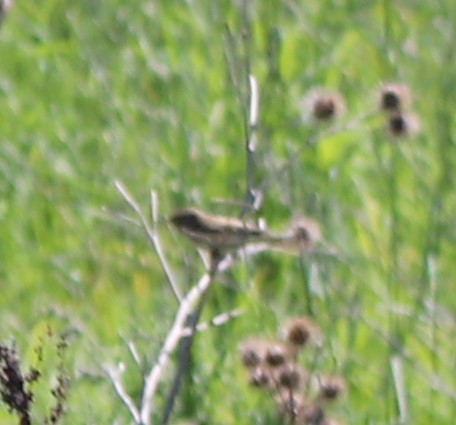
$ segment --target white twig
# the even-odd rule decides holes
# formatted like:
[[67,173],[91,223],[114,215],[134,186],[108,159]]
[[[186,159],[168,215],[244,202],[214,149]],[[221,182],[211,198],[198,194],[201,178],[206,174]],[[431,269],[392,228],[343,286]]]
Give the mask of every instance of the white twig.
[[395,391],[396,395],[396,399],[399,413],[399,424],[406,424],[409,418],[406,393],[405,386],[405,381],[403,372],[403,368],[402,359],[398,356],[393,356],[390,361]]
[[126,406],[130,412],[136,424],[140,424],[140,415],[139,411],[131,397],[127,394],[124,388],[121,380],[121,376],[124,372],[125,368],[123,364],[119,364],[119,366],[115,367],[111,365],[104,365],[103,370],[109,378],[117,394],[121,400]]
[[137,350],[136,346],[133,341],[131,341],[127,340],[124,336],[120,335],[120,339],[121,338],[128,349],[131,356],[139,368],[143,367],[142,366],[142,362],[139,354]]
[[[154,396],[164,368],[167,365],[170,355],[175,349],[182,335],[182,332],[185,327],[187,317],[196,303],[208,289],[213,281],[213,275],[206,273],[199,281],[187,294],[181,301],[180,305],[175,317],[174,322],[170,330],[160,351],[157,361],[149,373],[145,378],[144,392],[142,397],[140,414],[141,424],[150,425],[150,419],[153,408]],[[217,272],[221,272],[230,267],[233,261],[231,257],[227,257],[218,267]]]
[[181,337],[190,336],[194,331],[201,332],[206,330],[212,327],[217,327],[222,325],[228,322],[234,318],[239,317],[244,312],[240,309],[236,309],[231,311],[217,315],[208,322],[198,324],[194,330],[188,327],[187,327],[182,330]]
[[172,270],[167,261],[164,255],[158,235],[155,227],[157,219],[157,197],[155,192],[151,192],[151,204],[152,218],[154,221],[154,227],[152,227],[144,215],[140,207],[121,182],[117,180],[114,183],[117,189],[128,204],[137,214],[141,221],[141,223],[146,232],[153,247],[160,261],[164,273],[176,299],[180,302],[182,297],[178,288],[177,281],[173,274]]
[[259,209],[262,203],[263,196],[261,192],[253,186],[255,163],[254,154],[256,149],[257,139],[257,132],[259,117],[259,106],[260,104],[258,83],[253,75],[249,75],[249,106],[248,117],[245,118],[246,146],[246,169],[247,191],[247,203],[250,208]]
[[250,75],[249,74],[250,93],[250,97],[249,120],[249,127],[253,127],[257,126],[258,122],[259,114],[259,95],[258,84],[254,76]]

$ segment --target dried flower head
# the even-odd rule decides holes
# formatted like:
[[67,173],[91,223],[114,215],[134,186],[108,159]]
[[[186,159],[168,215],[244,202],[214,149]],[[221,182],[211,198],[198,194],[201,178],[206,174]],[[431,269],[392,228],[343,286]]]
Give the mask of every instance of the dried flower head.
[[326,418],[325,413],[322,407],[317,404],[309,404],[300,412],[299,419],[299,423],[306,425],[324,425],[326,422]]
[[275,248],[283,251],[297,255],[300,255],[312,249],[322,238],[320,227],[317,222],[309,218],[303,217],[292,222],[291,226],[285,233],[280,236],[278,241],[275,244]]
[[339,92],[321,88],[315,88],[306,95],[302,103],[304,117],[305,119],[310,118],[315,121],[328,121],[333,120],[341,116],[345,111],[345,101],[343,97]]
[[326,376],[320,378],[319,387],[319,397],[321,400],[332,401],[338,399],[341,395],[345,393],[346,389],[346,385],[344,380],[340,377],[336,376]]
[[271,380],[271,376],[270,372],[267,368],[263,367],[260,366],[252,370],[249,375],[249,383],[251,386],[258,387],[265,387],[269,386]]
[[259,366],[264,361],[266,357],[266,353],[269,346],[269,342],[262,340],[253,339],[249,339],[242,343],[240,348],[241,358],[243,365],[250,368]]
[[321,241],[322,237],[320,228],[319,224],[315,221],[309,218],[302,218],[295,221],[292,225],[292,231],[301,249],[308,249],[312,247],[316,244]]
[[276,379],[279,385],[290,390],[294,390],[305,384],[308,377],[307,373],[300,367],[295,364],[287,363],[282,366],[277,370]]
[[409,88],[405,84],[397,83],[391,83],[382,85],[380,92],[380,108],[385,111],[392,112],[396,112],[407,109],[410,103],[410,92]]
[[306,400],[303,395],[293,392],[286,391],[278,394],[275,399],[279,409],[280,413],[284,416],[288,418],[294,419],[301,416],[307,404]]
[[289,350],[287,346],[283,343],[277,342],[278,343],[273,343],[267,348],[265,358],[267,364],[271,367],[276,367],[284,364],[289,358]]
[[289,319],[284,328],[285,338],[292,346],[299,347],[303,347],[313,340],[318,333],[318,329],[314,322],[309,318],[304,316],[300,316]]
[[391,115],[388,120],[388,129],[391,135],[398,138],[403,138],[410,137],[418,133],[420,128],[418,117],[416,115],[409,113],[396,112]]

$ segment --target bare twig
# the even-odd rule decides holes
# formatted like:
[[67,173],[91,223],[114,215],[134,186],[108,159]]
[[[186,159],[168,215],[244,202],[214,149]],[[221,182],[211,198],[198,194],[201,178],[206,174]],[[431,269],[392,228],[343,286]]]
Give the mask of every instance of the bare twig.
[[259,93],[258,84],[254,76],[249,75],[249,115],[246,119],[246,168],[247,190],[247,201],[250,207],[256,210],[261,206],[262,198],[261,194],[254,186],[254,169],[255,171],[254,154],[256,149],[257,139],[257,131],[259,116]]
[[[205,293],[213,281],[213,273],[206,273],[193,288],[192,287],[186,296],[182,299],[173,324],[160,351],[157,361],[149,373],[145,378],[144,392],[142,397],[140,414],[141,420],[141,424],[150,425],[150,417],[153,410],[153,400],[163,369],[168,362],[170,354],[174,351],[182,335],[182,331],[186,326],[187,319],[195,305]],[[228,256],[218,265],[217,272],[221,272],[229,268],[233,262],[233,258]]]
[[154,226],[152,227],[146,218],[138,204],[120,181],[116,180],[114,184],[117,189],[128,204],[137,214],[141,221],[141,223],[146,232],[153,247],[160,261],[163,270],[169,284],[177,300],[180,301],[182,297],[178,288],[177,279],[175,278],[162,250],[160,240],[156,231],[157,213],[156,215],[157,205],[157,198],[155,192],[151,192],[151,200],[152,218],[154,221]]
[[200,299],[198,305],[195,310],[189,313],[186,320],[187,329],[189,329],[189,333],[183,337],[181,333],[181,338],[177,361],[177,366],[168,394],[162,417],[161,425],[167,425],[171,417],[178,394],[180,390],[183,378],[189,369],[191,361],[191,352],[197,325],[200,319],[203,308],[204,308],[207,290]]
[[121,376],[125,370],[124,364],[119,364],[119,366],[115,367],[111,365],[104,365],[103,370],[109,378],[117,394],[121,400],[127,407],[136,424],[140,424],[140,415],[139,411],[131,397],[127,393],[125,390],[121,380]]
[[[195,331],[198,332],[202,332],[209,329],[213,327],[219,327],[235,318],[241,316],[244,312],[240,309],[234,309],[234,310],[219,314],[212,318],[209,322],[201,323],[197,324]],[[189,335],[194,332],[189,326],[183,329],[181,336],[183,337]]]
[[133,341],[127,340],[124,336],[120,335],[121,338],[128,349],[130,354],[132,358],[139,368],[143,367],[142,366],[142,362],[139,354],[137,350],[136,346]]
[[404,377],[402,360],[397,354],[390,359],[390,363],[393,379],[397,406],[399,414],[399,423],[404,424],[408,423],[409,418],[405,385],[405,381]]

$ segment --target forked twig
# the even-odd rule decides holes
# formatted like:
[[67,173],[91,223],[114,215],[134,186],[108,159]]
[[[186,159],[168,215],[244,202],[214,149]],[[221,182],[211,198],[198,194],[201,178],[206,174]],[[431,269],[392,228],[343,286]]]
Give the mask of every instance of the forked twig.
[[[149,425],[151,413],[153,409],[153,397],[155,393],[164,367],[168,362],[170,355],[175,349],[180,340],[182,335],[182,331],[186,326],[187,319],[196,304],[206,292],[212,283],[213,279],[214,273],[206,273],[199,281],[186,295],[181,301],[172,326],[161,349],[156,363],[145,378],[144,390],[142,398],[140,415],[141,419],[141,424]],[[222,272],[228,269],[233,263],[233,257],[228,256],[218,265],[217,272]]]
[[117,368],[111,365],[104,365],[103,370],[109,378],[118,396],[128,409],[136,424],[140,424],[140,413],[133,400],[128,394],[125,389],[123,385],[121,380],[121,376],[125,370],[124,365],[120,364]]
[[172,270],[167,261],[164,255],[158,235],[157,236],[156,225],[158,220],[157,208],[158,210],[157,201],[157,197],[155,192],[151,191],[151,206],[153,225],[152,227],[146,218],[137,202],[133,198],[121,182],[117,180],[114,183],[117,189],[127,203],[136,213],[140,219],[142,225],[145,230],[154,249],[160,261],[164,273],[176,299],[180,301],[182,297],[178,287],[177,280],[174,276]]
[[197,324],[194,330],[189,327],[184,328],[182,331],[182,337],[190,335],[195,332],[202,332],[207,330],[213,327],[217,327],[221,326],[235,318],[241,316],[244,312],[240,309],[234,309],[234,310],[223,313],[217,315],[207,322]]

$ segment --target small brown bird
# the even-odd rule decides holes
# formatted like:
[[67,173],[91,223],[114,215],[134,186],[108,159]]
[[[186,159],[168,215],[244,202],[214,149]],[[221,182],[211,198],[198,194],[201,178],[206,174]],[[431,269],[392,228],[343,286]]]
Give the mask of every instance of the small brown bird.
[[212,215],[195,208],[187,208],[176,211],[171,215],[170,220],[180,231],[196,243],[207,248],[225,251],[235,250],[251,242],[258,242],[264,240],[265,232],[256,226],[236,218]]
[[317,223],[309,219],[302,219],[295,222],[288,231],[283,234],[274,234],[255,225],[236,218],[208,214],[196,208],[186,208],[174,212],[170,217],[171,223],[181,232],[197,244],[208,249],[214,254],[219,255],[236,250],[249,244],[266,243],[269,248],[295,254],[299,254],[313,246],[321,237],[320,230]]

